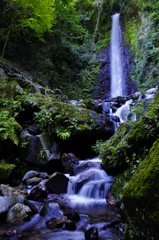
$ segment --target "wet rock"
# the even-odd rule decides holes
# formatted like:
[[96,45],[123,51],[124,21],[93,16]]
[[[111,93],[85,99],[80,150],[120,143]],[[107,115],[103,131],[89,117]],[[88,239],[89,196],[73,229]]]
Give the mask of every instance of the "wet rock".
[[44,179],[48,179],[49,177],[48,173],[46,172],[39,172],[39,177]]
[[41,208],[40,213],[40,215],[43,216],[49,215],[50,216],[53,218],[55,218],[63,215],[62,211],[60,210],[59,205],[58,203],[47,203]]
[[89,229],[85,232],[85,240],[99,240],[98,231],[98,229],[94,227],[93,227]]
[[112,195],[110,191],[108,191],[106,198],[107,203],[112,207],[115,207],[117,205],[117,201],[115,199]]
[[15,204],[13,207],[12,206],[9,210],[7,214],[6,221],[9,223],[21,223],[30,219],[32,213],[31,209],[27,206],[23,204],[19,203]]
[[27,180],[26,181],[27,186],[28,185],[32,185],[32,186],[36,185],[42,181],[42,178],[36,177],[32,177],[34,178],[31,178]]
[[45,185],[46,187],[50,192],[58,194],[65,193],[67,192],[67,188],[69,179],[64,175],[60,173],[56,172],[57,173],[54,173],[46,183]]
[[6,231],[1,229],[0,232],[0,239],[5,239],[3,240],[8,239],[13,239],[10,237],[14,237],[17,233],[17,230],[13,229],[8,230]]
[[47,227],[50,229],[60,228],[64,226],[64,225],[68,220],[66,216],[60,216],[62,217],[55,218],[51,218],[48,220],[46,222]]
[[135,93],[131,95],[131,99],[136,100],[140,99],[138,98],[143,94],[140,92],[135,92]]
[[0,196],[0,217],[2,217],[7,213],[9,209],[17,203],[19,202],[23,203],[24,202],[24,198],[21,196],[9,196],[3,197],[5,196]]
[[43,180],[42,182],[33,188],[31,190],[27,197],[27,199],[38,200],[38,201],[43,200],[44,200],[44,199],[46,196],[46,189],[45,184],[47,180]]
[[33,170],[31,170],[27,172],[24,176],[22,180],[22,182],[26,182],[27,180],[31,178],[36,177],[38,176],[38,172]]
[[75,175],[83,171],[87,170],[91,168],[95,168],[100,169],[101,167],[101,163],[95,162],[97,163],[90,162],[86,162],[88,161],[84,162],[81,164],[75,167],[74,171],[74,175]]
[[73,154],[71,153],[67,153],[69,154],[64,153],[62,156],[62,159],[61,160],[64,167],[66,173],[70,173],[70,174],[74,173],[74,170],[77,165],[78,165],[79,161],[77,157]]
[[104,225],[103,230],[106,230],[108,228],[114,228],[117,224],[121,223],[121,220],[120,219],[116,219]]
[[72,212],[65,215],[67,216],[69,220],[77,222],[81,219],[80,215],[76,212]]
[[76,223],[72,221],[68,220],[65,224],[64,229],[71,231],[77,230],[76,229]]
[[17,196],[21,195],[25,197],[27,195],[25,191],[20,190],[16,188],[11,187],[8,185],[1,184],[0,187],[0,191],[1,195],[6,196]]

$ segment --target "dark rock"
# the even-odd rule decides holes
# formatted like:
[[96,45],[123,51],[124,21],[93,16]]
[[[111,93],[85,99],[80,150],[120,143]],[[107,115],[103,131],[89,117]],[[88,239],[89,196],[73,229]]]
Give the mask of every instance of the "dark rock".
[[57,173],[54,173],[46,183],[46,185],[45,183],[46,187],[50,192],[58,194],[65,193],[67,192],[67,188],[69,179],[64,175],[60,173],[56,172]]
[[66,173],[70,173],[70,174],[74,172],[75,167],[78,165],[79,161],[75,156],[74,154],[70,153],[66,154],[65,152],[62,156],[62,159],[61,160],[64,167]]
[[36,200],[40,201],[38,200],[43,200],[46,196],[46,189],[45,185],[41,184],[39,184],[33,188],[32,189],[29,194],[28,193],[27,199]]
[[50,219],[46,221],[46,224],[49,229],[62,228],[64,225],[68,220],[66,216],[60,216],[62,217],[54,218],[50,218]]
[[68,220],[65,224],[64,228],[67,230],[72,231],[76,230],[76,223],[72,221]]
[[91,168],[95,168],[100,169],[101,167],[101,163],[97,163],[89,162],[85,161],[87,162],[84,162],[81,164],[75,167],[74,172],[75,175],[83,171],[87,170]]
[[81,219],[79,214],[76,212],[72,212],[65,215],[67,216],[69,220],[77,222]]
[[89,229],[85,232],[85,240],[99,240],[98,231],[98,229],[94,227],[93,227]]

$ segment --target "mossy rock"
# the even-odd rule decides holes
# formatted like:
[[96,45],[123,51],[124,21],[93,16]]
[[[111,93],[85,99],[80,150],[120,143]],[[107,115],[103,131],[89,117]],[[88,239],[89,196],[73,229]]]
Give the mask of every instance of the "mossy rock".
[[124,188],[130,180],[130,178],[131,178],[133,174],[133,170],[134,170],[133,168],[129,168],[122,173],[117,175],[114,179],[113,184],[111,188],[111,193],[116,200],[119,201],[122,199],[123,191]]
[[135,174],[131,179],[127,186],[125,187],[123,197],[123,201],[128,218],[128,225],[127,230],[125,236],[125,240],[136,240],[140,239],[149,240],[151,239],[158,240],[159,232],[159,173],[159,138],[153,145],[149,153],[145,159],[141,164]]
[[10,176],[12,172],[15,168],[16,166],[14,164],[10,164],[3,162],[4,163],[0,163],[0,182],[2,182],[8,179]]

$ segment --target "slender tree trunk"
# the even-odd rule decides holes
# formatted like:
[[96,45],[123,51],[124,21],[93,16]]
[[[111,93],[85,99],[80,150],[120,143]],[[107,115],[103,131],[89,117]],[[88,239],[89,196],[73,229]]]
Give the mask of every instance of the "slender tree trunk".
[[12,26],[16,17],[15,15],[12,19],[10,26],[8,27],[8,31],[6,36],[5,41],[3,48],[1,57],[4,58],[4,56],[6,48],[10,34]]
[[12,23],[9,27],[9,29],[7,33],[7,34],[3,48],[1,57],[4,58],[4,56],[7,44],[9,37],[11,29]]

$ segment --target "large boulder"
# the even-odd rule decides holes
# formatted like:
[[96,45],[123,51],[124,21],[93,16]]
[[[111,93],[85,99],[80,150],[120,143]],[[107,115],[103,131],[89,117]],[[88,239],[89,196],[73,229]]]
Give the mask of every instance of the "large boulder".
[[40,168],[44,167],[47,168],[48,163],[51,161],[55,162],[54,163],[55,170],[56,172],[56,168],[55,165],[58,165],[55,161],[59,162],[59,166],[60,164],[61,165],[60,159],[61,155],[61,151],[58,145],[52,136],[48,133],[46,133],[38,135],[33,135],[28,132],[28,130],[24,130],[21,134],[20,138],[21,142],[21,146],[20,150],[21,158],[25,161],[29,162]]
[[20,196],[19,197],[17,196],[0,196],[0,219],[3,220],[2,217],[4,217],[4,215],[6,215],[10,208],[15,205],[15,204],[19,202],[23,203],[24,202],[24,198]]
[[127,229],[124,240],[147,240],[151,239],[158,240],[159,232],[159,179],[159,138],[153,145],[149,153],[143,162],[142,162],[134,176],[133,176],[124,190],[123,198],[123,202],[125,207],[126,214],[128,217],[128,222]]
[[32,214],[32,213],[31,209],[27,206],[21,203],[16,203],[15,205],[10,208],[7,214],[6,221],[9,223],[21,223],[25,221],[29,220]]
[[48,179],[48,180],[45,185],[46,185],[46,188],[52,193],[60,194],[62,193],[66,193],[67,191],[68,183],[69,179],[64,175],[60,173],[56,172]]

